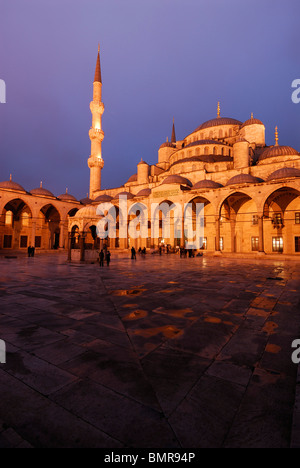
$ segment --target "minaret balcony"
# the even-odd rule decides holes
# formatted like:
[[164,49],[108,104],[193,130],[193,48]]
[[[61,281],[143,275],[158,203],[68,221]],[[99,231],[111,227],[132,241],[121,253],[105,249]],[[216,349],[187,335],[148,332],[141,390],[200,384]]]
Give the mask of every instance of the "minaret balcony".
[[89,136],[91,140],[96,139],[99,141],[102,141],[104,138],[104,132],[100,129],[95,128],[91,127],[89,131]]
[[90,158],[88,160],[88,166],[90,169],[94,167],[100,167],[102,169],[104,165],[104,159],[103,161],[102,157],[94,156],[90,156]]

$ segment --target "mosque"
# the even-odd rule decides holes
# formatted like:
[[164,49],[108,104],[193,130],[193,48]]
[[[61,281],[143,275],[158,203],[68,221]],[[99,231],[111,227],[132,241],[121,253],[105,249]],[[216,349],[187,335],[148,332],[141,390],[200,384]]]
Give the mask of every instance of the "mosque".
[[[274,145],[265,146],[265,125],[252,114],[250,118],[242,122],[236,119],[221,116],[219,102],[216,117],[201,124],[182,140],[176,140],[174,120],[170,139],[159,146],[157,164],[149,164],[141,159],[134,173],[121,187],[101,190],[101,174],[104,164],[101,145],[103,140],[102,117],[104,110],[99,47],[93,84],[93,98],[90,104],[92,123],[89,133],[91,144],[91,153],[87,161],[90,172],[89,197],[79,200],[67,192],[57,196],[42,186],[28,191],[11,179],[0,183],[0,250],[27,249],[30,244],[38,250],[65,249],[68,253],[68,258],[88,259],[96,255],[99,248],[105,245],[111,249],[124,250],[133,246],[154,250],[163,244],[173,251],[184,245],[185,237],[177,235],[171,215],[171,229],[166,238],[160,216],[157,234],[154,238],[149,217],[147,227],[147,235],[140,238],[123,237],[119,235],[121,213],[119,209],[120,197],[126,197],[129,209],[128,222],[133,216],[130,212],[130,207],[138,203],[150,209],[152,203],[184,206],[187,202],[194,206],[198,203],[204,204],[204,228],[202,252],[219,255],[223,253],[294,255],[300,254],[300,153],[292,147],[279,145],[277,126]],[[116,208],[116,236],[99,239],[96,228],[101,216],[96,212],[100,203],[109,203]]]

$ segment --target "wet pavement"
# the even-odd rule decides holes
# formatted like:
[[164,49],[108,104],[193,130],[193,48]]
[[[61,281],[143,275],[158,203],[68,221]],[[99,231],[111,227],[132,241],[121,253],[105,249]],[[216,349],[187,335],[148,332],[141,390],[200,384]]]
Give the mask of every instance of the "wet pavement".
[[96,264],[67,263],[64,254],[11,258],[0,257],[0,339],[7,343],[6,363],[0,364],[0,447],[200,448],[205,447],[283,447],[300,446],[300,394],[297,383],[297,365],[291,361],[292,341],[300,337],[300,264],[296,261],[210,257],[180,258],[176,255],[148,255],[131,260],[129,256],[112,257],[111,265],[101,268]]

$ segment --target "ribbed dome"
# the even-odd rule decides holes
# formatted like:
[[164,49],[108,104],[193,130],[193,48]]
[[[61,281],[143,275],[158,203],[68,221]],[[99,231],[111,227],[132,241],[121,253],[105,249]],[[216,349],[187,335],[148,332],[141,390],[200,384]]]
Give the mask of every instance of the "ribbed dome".
[[256,124],[260,125],[264,125],[259,119],[253,118],[251,118],[247,120],[243,123],[241,128],[242,128],[246,126]]
[[119,193],[112,198],[116,199],[119,198],[121,196],[125,196],[129,199],[131,199],[135,196],[133,194],[127,191],[123,191]]
[[109,202],[111,201],[113,197],[109,196],[111,195],[104,194],[102,195],[98,195],[100,196],[96,197],[94,201],[97,202]]
[[201,130],[212,127],[224,125],[240,125],[243,123],[235,119],[224,117],[217,117],[219,118],[212,119],[205,122],[198,127],[195,131]]
[[145,197],[150,195],[151,194],[151,190],[150,188],[146,188],[141,190],[134,196],[137,197]]
[[178,184],[187,185],[191,187],[192,187],[192,183],[186,178],[183,177],[179,175],[170,175],[163,180],[162,185],[165,184]]
[[88,218],[94,218],[98,216],[96,213],[97,207],[98,206],[88,205],[90,206],[86,206],[78,210],[74,216],[74,218],[83,218],[81,217]]
[[127,181],[127,183],[132,182],[138,181],[137,180],[137,174],[134,174],[131,176],[130,177]]
[[54,196],[52,192],[42,187],[42,182],[39,188],[36,188],[30,191],[31,194],[34,195],[49,197],[53,197],[54,199]]
[[276,146],[276,145],[266,149],[259,157],[259,161],[261,161],[269,158],[281,156],[288,156],[293,155],[300,156],[297,150],[289,146]]
[[286,167],[279,169],[274,172],[270,175],[269,175],[267,179],[268,181],[273,180],[285,178],[298,177],[300,177],[300,170],[296,168],[289,167]]
[[6,181],[0,182],[0,188],[3,189],[15,191],[18,191],[26,193],[25,189],[19,184],[10,180],[8,181]]
[[226,186],[231,185],[237,184],[252,183],[259,183],[264,182],[262,179],[255,177],[249,174],[239,174],[229,179],[229,180],[226,184]]
[[222,184],[216,182],[211,180],[202,180],[200,181],[199,181],[193,185],[193,189],[210,189],[223,187]]

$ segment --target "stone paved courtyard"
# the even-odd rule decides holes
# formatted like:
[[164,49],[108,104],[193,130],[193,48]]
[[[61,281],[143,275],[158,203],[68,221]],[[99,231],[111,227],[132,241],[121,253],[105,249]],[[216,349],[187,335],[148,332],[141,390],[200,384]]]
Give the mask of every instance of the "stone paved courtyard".
[[128,256],[112,257],[111,265],[101,268],[96,264],[67,263],[64,254],[11,258],[0,257],[1,288],[0,293],[0,338],[7,343],[7,362],[0,365],[0,447],[196,448],[201,447],[290,447],[297,431],[297,394],[295,403],[297,367],[291,360],[291,342],[300,336],[299,288],[300,282],[300,264],[296,261],[210,257],[180,258],[176,255],[148,255],[132,260]]

